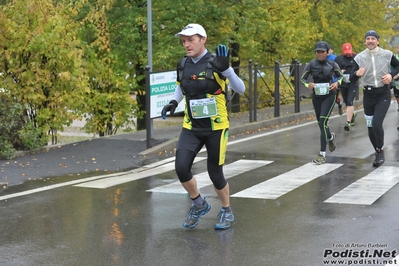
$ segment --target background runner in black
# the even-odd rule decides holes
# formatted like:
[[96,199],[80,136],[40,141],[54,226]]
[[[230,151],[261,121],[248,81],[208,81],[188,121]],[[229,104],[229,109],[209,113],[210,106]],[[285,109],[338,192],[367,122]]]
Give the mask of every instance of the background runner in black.
[[342,53],[335,58],[335,62],[340,66],[341,71],[344,75],[344,80],[339,86],[343,100],[346,106],[346,122],[343,128],[347,131],[350,131],[350,128],[355,125],[355,116],[353,102],[356,96],[356,94],[359,88],[359,82],[350,82],[350,73],[352,73],[353,64],[354,62],[354,58],[356,55],[352,50],[352,45],[349,43],[344,43],[342,46]]
[[[328,121],[335,104],[337,95],[336,91],[338,88],[338,84],[342,82],[343,76],[337,63],[327,59],[327,52],[329,49],[328,43],[323,41],[318,41],[315,46],[316,59],[313,60],[306,64],[301,79],[301,81],[308,89],[313,90],[312,101],[315,111],[316,117],[320,130],[320,151],[317,158],[313,160],[314,163],[319,164],[324,164],[326,161],[326,150],[327,142],[328,140],[330,152],[334,151],[336,147],[335,142],[336,135],[329,130]],[[309,82],[307,81],[310,74],[314,81]],[[337,81],[333,82],[333,74],[338,78]]]

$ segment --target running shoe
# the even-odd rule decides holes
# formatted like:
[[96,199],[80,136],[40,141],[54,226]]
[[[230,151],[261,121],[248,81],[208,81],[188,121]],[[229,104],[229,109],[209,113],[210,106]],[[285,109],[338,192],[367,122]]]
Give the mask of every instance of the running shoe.
[[355,120],[357,116],[357,115],[358,114],[354,113],[351,120],[351,126],[355,126],[356,122]]
[[374,168],[375,167],[378,167],[382,165],[385,161],[384,152],[383,150],[377,150],[375,154],[375,159],[373,163]]
[[211,207],[204,198],[204,201],[203,206],[199,207],[198,207],[193,204],[192,205],[189,211],[188,216],[184,223],[183,222],[183,226],[190,229],[195,227],[199,222],[201,217],[202,216],[209,212],[209,211],[211,208]]
[[233,210],[228,210],[221,208],[221,209],[217,217],[218,221],[216,224],[214,229],[217,230],[224,230],[230,228],[231,224],[234,220],[234,215],[232,211]]
[[346,131],[350,131],[351,123],[350,122],[346,122],[345,126],[344,127],[345,132]]
[[332,139],[328,141],[329,149],[332,153],[336,148],[336,134],[333,132],[331,133]]
[[326,157],[320,154],[319,154],[317,158],[312,160],[314,161],[313,162],[319,165],[324,164],[326,161]]

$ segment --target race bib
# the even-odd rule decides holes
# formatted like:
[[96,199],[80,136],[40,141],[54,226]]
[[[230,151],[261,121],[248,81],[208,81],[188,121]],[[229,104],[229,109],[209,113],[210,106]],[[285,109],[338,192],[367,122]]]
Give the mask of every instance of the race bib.
[[366,125],[368,127],[373,127],[372,123],[373,119],[373,116],[369,116],[365,115]]
[[216,99],[214,98],[204,98],[202,99],[194,99],[190,100],[190,107],[191,113],[193,118],[197,119],[209,117],[214,116],[218,114],[217,110]]
[[343,79],[345,83],[350,83],[350,74],[343,74],[344,78],[345,79]]
[[329,94],[329,88],[330,84],[328,83],[315,83],[314,90],[316,95],[325,95]]

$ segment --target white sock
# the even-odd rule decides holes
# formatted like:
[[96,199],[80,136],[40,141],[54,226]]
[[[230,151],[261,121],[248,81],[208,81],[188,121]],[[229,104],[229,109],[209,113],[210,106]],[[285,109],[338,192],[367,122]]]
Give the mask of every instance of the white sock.
[[321,151],[320,152],[320,156],[321,154],[324,158],[326,156],[326,152],[324,151],[325,152]]

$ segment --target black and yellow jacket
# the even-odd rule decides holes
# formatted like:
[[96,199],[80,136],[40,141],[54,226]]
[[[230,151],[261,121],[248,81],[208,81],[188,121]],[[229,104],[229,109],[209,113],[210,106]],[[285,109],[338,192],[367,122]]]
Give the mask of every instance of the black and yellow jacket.
[[[210,65],[208,60],[213,60],[214,55],[208,51],[196,64],[188,57],[185,58],[184,67],[181,66],[181,62],[178,63],[177,85],[179,85],[185,98],[185,105],[183,128],[190,130],[200,131],[219,130],[229,128],[229,121],[227,107],[227,102],[226,98],[228,79]],[[195,108],[189,107],[193,100],[215,98],[217,114],[209,117],[199,118],[195,118]]]

